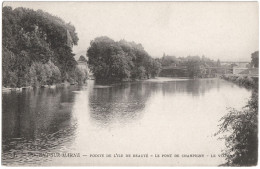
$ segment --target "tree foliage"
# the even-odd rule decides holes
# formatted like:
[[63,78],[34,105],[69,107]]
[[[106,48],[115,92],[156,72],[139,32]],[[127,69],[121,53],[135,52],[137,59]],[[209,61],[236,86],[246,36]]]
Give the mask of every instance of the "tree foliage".
[[87,81],[88,73],[86,69],[82,69],[78,67],[77,67],[74,72],[74,80],[75,78],[74,82],[78,82],[76,83],[81,84],[85,83],[86,79]]
[[[71,48],[73,45],[77,45],[78,38],[74,26],[69,23],[65,23],[61,18],[52,15],[41,10],[33,11],[35,10],[20,7],[13,9],[7,6],[8,7],[3,7],[2,21],[3,27],[3,36],[2,40],[3,52],[3,86],[18,87],[24,86],[30,83],[29,74],[29,70],[31,66],[35,67],[35,63],[44,65],[50,61],[53,64],[58,67],[61,74],[61,78],[63,81],[67,80],[66,75],[70,75],[76,67],[77,63],[74,58]],[[14,76],[9,76],[11,74]]]
[[251,65],[256,68],[260,67],[259,66],[259,52],[257,51],[251,54]]
[[220,132],[229,132],[230,134],[224,137],[226,141],[227,150],[225,152],[227,156],[227,165],[238,166],[251,166],[257,164],[258,156],[258,117],[258,93],[254,92],[251,99],[241,112],[232,108],[229,113],[222,118],[222,123],[220,128]]
[[220,61],[216,62],[204,56],[200,57],[201,56],[195,56],[179,57],[166,55],[164,54],[165,55],[161,58],[157,59],[161,64],[163,68],[165,67],[169,68],[170,67],[182,68],[186,68],[188,76],[192,78],[197,77],[205,77],[207,73],[206,71],[206,67],[219,67],[220,65]]
[[34,62],[31,66],[29,71],[29,75],[30,85],[36,87],[44,85],[50,85],[61,82],[60,81],[61,75],[59,68],[56,66],[50,61],[49,61],[45,64],[43,64],[39,62]]
[[87,54],[89,58],[89,62],[90,70],[95,74],[96,79],[100,79],[107,80],[107,79],[114,80],[138,79],[154,77],[159,73],[161,65],[146,52],[141,44],[137,44],[134,42],[128,42],[124,40],[117,42],[107,37],[98,37],[91,41],[89,49],[87,50]]
[[252,90],[252,95],[246,106],[240,111],[235,109],[230,109],[229,113],[222,117],[220,121],[221,121],[220,128],[217,134],[223,133],[225,141],[227,149],[225,151],[227,161],[226,165],[233,166],[252,166],[257,165],[258,159],[258,90],[256,85],[253,91]]
[[82,55],[81,55],[78,60],[78,61],[87,62],[87,59]]

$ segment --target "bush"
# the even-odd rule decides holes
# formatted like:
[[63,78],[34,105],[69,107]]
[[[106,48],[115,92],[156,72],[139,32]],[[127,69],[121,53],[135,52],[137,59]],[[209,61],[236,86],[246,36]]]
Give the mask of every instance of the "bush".
[[248,87],[253,87],[255,84],[254,80],[250,77],[246,76],[248,77],[244,77],[244,81],[243,84]]
[[78,84],[82,84],[85,83],[85,82],[87,78],[87,74],[85,70],[78,67],[77,66],[74,73],[75,77],[74,75],[74,79]]
[[226,133],[230,134],[224,137],[226,144],[227,150],[226,148],[225,152],[227,156],[226,158],[227,162],[226,165],[237,166],[250,166],[257,165],[258,155],[258,98],[258,92],[254,91],[251,98],[246,106],[240,111],[231,108],[228,114],[221,118],[222,123],[220,124],[220,128],[218,133]]
[[38,62],[34,62],[31,66],[29,71],[29,75],[30,83],[33,87],[36,87],[44,85],[51,85],[60,82],[61,76],[61,74],[59,68],[56,66],[50,61],[49,61],[45,64],[43,64]]
[[241,76],[237,77],[239,78],[236,78],[235,82],[240,85],[242,85],[244,80],[245,79]]
[[241,86],[243,86],[247,88],[255,88],[257,86],[257,82],[252,78],[248,76],[243,76],[245,77],[241,76],[237,77],[238,76],[229,76],[223,75],[222,78],[228,81],[231,81]]

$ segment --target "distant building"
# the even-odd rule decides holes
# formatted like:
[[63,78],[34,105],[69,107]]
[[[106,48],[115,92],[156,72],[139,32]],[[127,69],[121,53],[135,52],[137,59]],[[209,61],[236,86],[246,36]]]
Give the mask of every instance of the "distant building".
[[238,75],[245,75],[254,76],[258,76],[259,74],[259,69],[257,68],[251,68],[247,65],[246,64],[242,65],[233,67],[233,74]]
[[249,74],[249,70],[248,63],[236,63],[237,66],[234,66],[233,69],[233,74],[242,74],[240,73],[244,74],[247,73],[245,74]]
[[247,72],[246,71],[248,72],[248,68],[244,68],[236,66],[237,67],[233,67],[233,74],[239,74],[243,72]]
[[87,69],[88,71],[88,66],[87,61],[85,57],[81,55],[79,59],[77,60],[78,66],[79,68],[83,69]]
[[76,59],[74,60],[79,60],[81,56],[84,56],[87,61],[88,59],[88,58],[86,54],[87,54],[87,51],[85,50],[81,50],[83,51],[78,51],[76,52],[74,58]]

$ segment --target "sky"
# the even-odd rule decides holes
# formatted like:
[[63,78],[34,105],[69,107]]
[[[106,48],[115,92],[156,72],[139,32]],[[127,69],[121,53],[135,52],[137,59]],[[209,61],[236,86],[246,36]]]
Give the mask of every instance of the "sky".
[[70,22],[75,26],[79,39],[78,46],[73,47],[74,53],[85,53],[90,45],[90,41],[99,36],[107,36],[116,41],[123,39],[142,44],[145,50],[153,57],[162,57],[163,53],[180,57],[199,55],[208,57],[215,60],[219,59],[222,61],[251,61],[251,53],[259,49],[258,38],[259,38],[258,11],[258,6],[257,2],[5,2],[3,6],[20,7],[25,7],[35,9],[41,9],[44,11],[60,17],[66,22]]

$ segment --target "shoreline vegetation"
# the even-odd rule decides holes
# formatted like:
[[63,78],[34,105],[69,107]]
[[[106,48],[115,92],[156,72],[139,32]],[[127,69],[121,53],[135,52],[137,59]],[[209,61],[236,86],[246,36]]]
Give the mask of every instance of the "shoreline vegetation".
[[[240,110],[232,108],[227,108],[229,112],[219,120],[220,124],[219,125],[219,131],[215,135],[221,135],[220,139],[224,139],[225,141],[226,149],[223,151],[226,155],[226,163],[220,166],[256,166],[258,163],[258,77],[243,76],[229,75],[224,75],[219,78],[229,81],[252,91],[251,96],[244,107]],[[255,63],[258,64],[258,57]]]
[[75,84],[65,83],[58,83],[60,84],[46,85],[39,86],[37,87],[29,86],[19,87],[21,88],[16,87],[10,88],[12,87],[5,87],[3,86],[2,88],[2,92],[16,91],[29,90],[35,88],[53,88],[60,87],[64,87],[72,85],[76,85]]
[[87,55],[89,59],[88,62],[89,67],[94,76],[97,81],[127,81],[147,79],[156,77],[160,71],[161,67],[161,64],[150,56],[144,49],[142,45],[134,42],[128,42],[125,40],[121,40],[117,42],[105,36],[101,36],[96,38],[90,42],[90,46],[87,51]]
[[[3,49],[3,70],[2,72],[4,91],[9,89],[18,91],[26,86],[37,87],[51,86],[65,83],[76,84],[83,84],[90,76],[87,70],[81,69],[74,57],[75,55],[72,51],[72,47],[77,44],[79,39],[74,26],[70,23],[66,23],[62,19],[41,10],[34,11],[34,10],[20,7],[13,9],[5,5],[3,8],[3,39],[2,43]],[[164,54],[163,58],[152,58],[145,50],[141,43],[129,42],[125,40],[115,41],[110,38],[105,36],[101,36],[96,38],[90,42],[90,46],[87,50],[86,55],[89,59],[80,58],[84,60],[97,81],[118,82],[142,80],[154,78],[158,76],[163,66],[183,66],[187,68],[187,77],[192,78],[204,78],[208,77],[205,67],[206,65],[215,66],[220,66],[220,61],[216,62],[205,57],[193,56],[183,57],[167,56]]]
[[225,80],[228,81],[232,82],[240,86],[244,87],[248,89],[253,89],[258,88],[258,77],[242,76],[230,74],[231,75],[221,75],[220,78]]
[[52,86],[57,84],[68,83],[74,84],[77,83],[81,84],[88,78],[88,72],[80,68],[72,52],[72,47],[77,44],[79,39],[74,26],[70,23],[66,23],[62,19],[41,10],[33,11],[35,10],[20,7],[13,9],[8,6],[4,6],[2,13],[3,30],[2,43],[2,83],[4,87],[18,90],[23,87],[27,86],[38,87],[49,85]]
[[221,137],[219,138],[225,140],[226,149],[222,151],[226,156],[226,163],[220,166],[256,166],[258,162],[258,88],[254,88],[251,96],[245,106],[240,110],[232,108],[227,108],[229,112],[219,120],[220,124],[219,125],[219,131],[215,135]]

